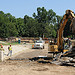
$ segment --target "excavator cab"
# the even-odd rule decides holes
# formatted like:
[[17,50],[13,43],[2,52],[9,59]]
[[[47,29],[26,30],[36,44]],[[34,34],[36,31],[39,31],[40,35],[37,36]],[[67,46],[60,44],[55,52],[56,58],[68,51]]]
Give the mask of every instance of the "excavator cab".
[[52,53],[53,54],[53,58],[55,53],[56,54],[59,53],[57,44],[57,40],[55,39],[50,39],[48,46],[48,53]]
[[[53,41],[55,40],[50,40],[48,46],[48,51],[53,52],[60,52],[59,48],[58,47],[57,42]],[[70,39],[66,38],[64,38],[63,41],[63,51],[61,52],[65,52],[68,51],[71,44],[71,43]]]

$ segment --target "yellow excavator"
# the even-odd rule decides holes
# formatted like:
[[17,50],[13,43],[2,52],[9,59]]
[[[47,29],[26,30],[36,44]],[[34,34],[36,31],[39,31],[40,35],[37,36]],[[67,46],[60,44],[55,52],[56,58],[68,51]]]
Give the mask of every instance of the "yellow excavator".
[[[66,10],[66,12],[64,16],[63,17],[62,21],[61,21],[59,30],[56,32],[58,33],[57,38],[55,43],[55,40],[52,40],[52,39],[49,41],[48,48],[49,53],[53,53],[53,56],[58,53],[61,52],[65,52],[69,50],[71,45],[72,45],[72,47],[75,47],[75,40],[69,40],[68,38],[64,38],[63,36],[63,32],[66,24],[69,19],[71,20],[71,22],[70,26],[72,29],[74,36],[75,38],[75,29],[74,29],[75,26],[74,21],[75,19],[74,12],[70,10]],[[74,26],[74,27],[73,27],[73,26]],[[75,49],[75,48],[74,48],[74,49]]]

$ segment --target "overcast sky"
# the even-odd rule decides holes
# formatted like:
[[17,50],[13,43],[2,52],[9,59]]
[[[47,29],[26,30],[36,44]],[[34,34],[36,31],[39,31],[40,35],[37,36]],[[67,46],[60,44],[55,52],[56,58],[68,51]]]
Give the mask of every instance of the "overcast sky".
[[69,9],[75,12],[75,0],[0,0],[0,11],[3,11],[5,13],[10,13],[11,15],[16,17],[17,18],[21,17],[22,18],[26,15],[30,16],[31,18],[32,16],[32,15],[34,12],[37,13],[37,8],[39,7],[43,7],[47,10],[52,9],[55,13],[56,11],[56,14],[61,16],[64,15],[65,11],[65,10]]

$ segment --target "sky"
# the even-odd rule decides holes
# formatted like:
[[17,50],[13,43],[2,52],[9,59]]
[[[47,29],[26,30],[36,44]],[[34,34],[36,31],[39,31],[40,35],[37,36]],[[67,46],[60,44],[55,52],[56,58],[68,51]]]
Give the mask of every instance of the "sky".
[[42,8],[43,6],[47,11],[51,9],[57,14],[57,15],[62,16],[64,15],[66,10],[69,9],[75,12],[75,6],[74,8],[75,2],[75,0],[0,0],[0,11],[3,11],[6,15],[6,13],[10,13],[11,15],[16,17],[17,18],[24,18],[25,15],[27,15],[31,17],[33,16],[31,15],[35,12],[37,15],[37,8],[40,7]]

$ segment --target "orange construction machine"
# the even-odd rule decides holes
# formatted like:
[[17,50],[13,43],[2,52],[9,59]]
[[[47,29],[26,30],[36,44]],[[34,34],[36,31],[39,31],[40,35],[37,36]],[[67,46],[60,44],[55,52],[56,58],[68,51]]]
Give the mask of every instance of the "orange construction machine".
[[[69,50],[69,49],[72,44],[71,45],[72,40],[71,42],[68,38],[64,38],[63,36],[63,32],[66,24],[69,19],[73,22],[70,24],[70,27],[73,29],[72,27],[75,26],[75,24],[73,24],[74,18],[75,20],[74,12],[70,10],[66,10],[66,12],[64,16],[63,17],[62,21],[61,21],[59,30],[56,32],[58,32],[57,36],[56,40],[57,39],[56,41],[58,42],[54,42],[53,40],[50,40],[48,47],[49,54],[50,53],[54,53],[65,52]],[[74,44],[75,47],[75,42],[73,42]],[[75,32],[73,32],[74,33],[75,35]]]

